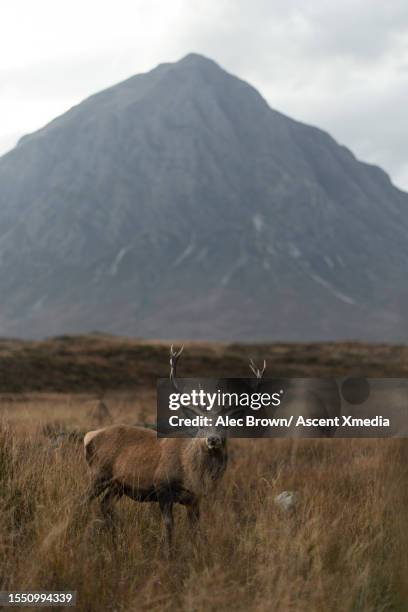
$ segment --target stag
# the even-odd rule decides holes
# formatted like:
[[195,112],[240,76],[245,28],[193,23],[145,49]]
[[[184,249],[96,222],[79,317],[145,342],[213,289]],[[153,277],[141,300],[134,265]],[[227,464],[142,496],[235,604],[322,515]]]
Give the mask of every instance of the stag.
[[[114,425],[86,433],[84,440],[85,455],[91,474],[91,483],[87,498],[87,503],[104,494],[101,503],[101,509],[106,521],[111,522],[113,518],[113,504],[124,495],[138,502],[158,502],[165,528],[166,553],[170,552],[173,533],[173,505],[178,503],[186,507],[188,520],[192,529],[197,527],[200,511],[200,503],[203,498],[212,494],[226,470],[228,458],[226,431],[220,428],[210,427],[200,430],[194,438],[166,438],[158,439],[156,432],[142,427],[119,425]],[[179,389],[176,377],[177,363],[183,349],[176,351],[172,346],[170,352],[170,379],[173,387],[178,393]]]

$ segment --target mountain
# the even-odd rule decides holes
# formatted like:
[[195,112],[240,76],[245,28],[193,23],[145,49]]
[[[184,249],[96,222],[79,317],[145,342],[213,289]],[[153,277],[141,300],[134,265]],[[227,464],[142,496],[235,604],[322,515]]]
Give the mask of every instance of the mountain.
[[22,138],[15,149],[0,158],[0,334],[31,337],[98,330],[141,337],[243,340],[300,340],[352,338],[374,340],[408,340],[408,296],[406,274],[408,263],[408,195],[394,187],[383,170],[356,160],[352,153],[324,132],[291,119],[272,109],[255,89],[200,55],[192,54],[178,62],[162,64],[149,73],[138,75],[88,98],[35,133]]

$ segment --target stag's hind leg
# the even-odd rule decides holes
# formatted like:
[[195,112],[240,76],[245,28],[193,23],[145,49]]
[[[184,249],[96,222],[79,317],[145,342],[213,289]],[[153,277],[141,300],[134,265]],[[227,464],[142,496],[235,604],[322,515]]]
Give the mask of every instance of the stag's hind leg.
[[90,503],[98,497],[108,488],[110,484],[110,480],[105,478],[97,477],[92,479],[87,491],[83,500],[84,505],[89,506]]
[[118,490],[118,488],[114,486],[111,486],[103,497],[100,505],[103,516],[105,520],[108,525],[113,526],[114,524],[114,510],[113,506],[116,501],[122,496],[122,492]]
[[69,529],[74,530],[83,525],[87,520],[89,516],[90,504],[109,487],[109,480],[98,478],[93,478],[84,495],[76,499],[69,520]]
[[111,533],[113,544],[116,545],[117,537],[117,528],[115,519],[114,504],[123,494],[118,488],[113,485],[108,490],[103,497],[101,501],[100,506],[104,521],[105,528]]

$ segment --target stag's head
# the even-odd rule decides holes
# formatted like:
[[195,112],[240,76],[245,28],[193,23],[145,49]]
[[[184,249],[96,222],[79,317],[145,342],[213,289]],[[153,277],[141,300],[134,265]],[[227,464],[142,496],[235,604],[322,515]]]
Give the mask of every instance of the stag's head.
[[[205,406],[196,406],[190,405],[182,408],[183,416],[188,419],[193,419],[200,424],[194,428],[194,437],[201,439],[209,452],[214,452],[224,448],[226,443],[228,428],[225,424],[217,424],[218,418],[221,414],[225,417],[233,418],[238,416],[242,416],[243,411],[242,407],[231,406],[209,412]],[[178,351],[172,345],[170,349],[170,380],[173,388],[177,393],[181,393],[180,387],[177,381],[176,375],[176,371],[178,360],[183,350],[183,345]],[[258,368],[251,358],[249,365],[250,369],[255,376],[255,391],[259,388],[260,383],[266,368],[266,363],[264,360],[262,368]],[[216,384],[213,391],[217,391],[219,386]],[[182,391],[186,392],[185,387]]]
[[[195,431],[195,437],[200,440],[208,452],[215,452],[221,450],[225,447],[227,438],[227,427],[224,425],[214,422],[220,414],[216,412],[214,413],[209,412],[203,407],[193,407],[193,409],[189,408],[185,408],[184,411],[188,418],[195,417],[201,417],[202,421]],[[204,419],[210,419],[213,421],[210,424],[205,422]]]

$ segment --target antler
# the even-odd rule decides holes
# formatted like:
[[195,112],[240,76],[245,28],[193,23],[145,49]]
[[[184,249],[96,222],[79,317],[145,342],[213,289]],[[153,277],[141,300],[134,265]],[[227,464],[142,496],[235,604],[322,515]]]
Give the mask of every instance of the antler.
[[259,382],[262,378],[266,368],[266,362],[264,359],[262,369],[258,368],[254,362],[252,358],[251,358],[249,362],[249,366],[252,371],[258,380],[258,384],[260,383]]
[[184,346],[183,346],[178,350],[174,349],[174,345],[171,345],[170,350],[170,380],[174,389],[179,393],[179,389],[176,380],[176,370],[177,362],[183,350]]

